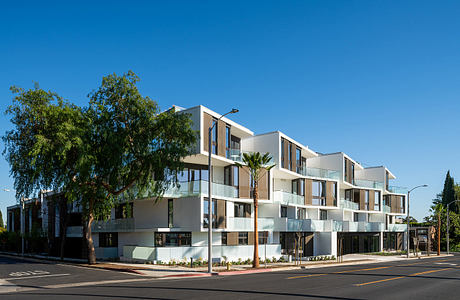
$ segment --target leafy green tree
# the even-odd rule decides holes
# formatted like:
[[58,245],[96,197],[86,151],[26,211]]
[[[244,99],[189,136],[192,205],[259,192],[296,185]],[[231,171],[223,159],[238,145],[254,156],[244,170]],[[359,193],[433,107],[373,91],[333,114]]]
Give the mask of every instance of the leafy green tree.
[[26,91],[16,88],[11,89],[17,95],[7,111],[15,128],[4,136],[6,147],[4,153],[11,166],[11,173],[14,177],[17,197],[27,196],[41,189],[61,189],[70,201],[78,201],[83,209],[85,238],[88,246],[88,263],[93,264],[96,260],[91,231],[91,226],[94,220],[103,218],[109,214],[111,208],[121,200],[122,196],[130,195],[134,197],[142,195],[160,199],[167,186],[172,183],[177,184],[177,172],[183,169],[182,159],[189,154],[196,140],[196,134],[191,128],[191,121],[188,114],[176,113],[173,109],[161,113],[157,103],[149,98],[141,95],[136,86],[139,78],[131,71],[121,76],[113,74],[103,78],[101,86],[89,95],[89,105],[82,108],[64,101],[56,93],[43,91],[37,87],[33,90]]
[[[448,207],[446,206],[451,202],[455,200],[455,194],[454,181],[453,177],[450,176],[450,171],[448,171],[446,175],[446,177],[443,190],[442,192],[442,196],[441,201],[444,207]],[[457,214],[458,210],[456,205],[453,209],[454,209]]]
[[[253,267],[258,269],[259,265],[259,260],[258,247],[259,243],[258,234],[258,207],[259,191],[258,193],[259,182],[262,176],[268,176],[268,171],[272,168],[275,166],[274,164],[270,165],[269,164],[272,158],[268,152],[262,155],[258,152],[252,153],[243,153],[242,164],[236,163],[239,167],[244,167],[244,164],[248,168],[253,184],[253,193],[254,215],[254,248]],[[263,170],[267,171],[267,172],[262,173]]]
[[0,210],[0,228],[4,228],[4,223],[2,213]]

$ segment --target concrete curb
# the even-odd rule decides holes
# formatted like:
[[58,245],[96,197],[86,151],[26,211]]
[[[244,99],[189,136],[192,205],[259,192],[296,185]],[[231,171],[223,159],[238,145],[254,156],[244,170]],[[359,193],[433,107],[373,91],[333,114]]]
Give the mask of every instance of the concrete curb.
[[229,271],[219,272],[215,275],[222,276],[226,276],[244,274],[258,273],[271,272],[277,269],[266,268],[268,269],[262,268],[260,269],[241,270],[235,271]]

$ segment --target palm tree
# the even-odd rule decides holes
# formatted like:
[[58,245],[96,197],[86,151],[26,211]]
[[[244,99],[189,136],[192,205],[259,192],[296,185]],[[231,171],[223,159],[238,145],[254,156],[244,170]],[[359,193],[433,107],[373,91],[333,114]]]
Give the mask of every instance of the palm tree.
[[270,165],[269,164],[272,158],[268,152],[262,155],[258,152],[251,153],[243,153],[242,160],[243,164],[237,163],[235,164],[239,167],[243,167],[244,165],[248,168],[253,184],[253,193],[254,215],[254,250],[253,267],[255,268],[259,267],[259,263],[258,246],[259,242],[258,237],[258,196],[259,198],[258,189],[259,181],[263,176],[269,173],[262,174],[262,170],[268,171],[275,166],[274,164]]

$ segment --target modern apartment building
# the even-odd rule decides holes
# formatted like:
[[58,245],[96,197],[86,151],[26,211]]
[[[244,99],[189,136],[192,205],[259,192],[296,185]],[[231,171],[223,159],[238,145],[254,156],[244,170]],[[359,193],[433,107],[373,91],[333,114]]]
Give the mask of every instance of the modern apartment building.
[[[366,168],[344,153],[320,154],[279,131],[256,135],[250,130],[201,105],[187,109],[175,107],[178,113],[189,113],[199,137],[193,154],[183,159],[186,167],[179,177],[180,187],[169,188],[160,202],[148,197],[119,205],[112,210],[110,221],[95,222],[92,231],[98,257],[118,257],[128,260],[150,260],[162,261],[207,258],[207,235],[209,220],[213,222],[213,257],[234,260],[252,258],[253,248],[253,225],[252,184],[247,168],[235,166],[235,162],[241,162],[243,152],[270,152],[276,166],[264,174],[259,185],[259,256],[271,258],[293,253],[296,244],[300,244],[303,256],[336,255],[339,248],[344,253],[369,252],[403,248],[405,225],[398,223],[400,217],[406,214],[405,190],[389,185],[395,177],[385,166]],[[208,192],[208,153],[212,152],[212,218],[207,215],[209,205]],[[211,147],[208,146],[208,128],[216,123],[211,136]]]

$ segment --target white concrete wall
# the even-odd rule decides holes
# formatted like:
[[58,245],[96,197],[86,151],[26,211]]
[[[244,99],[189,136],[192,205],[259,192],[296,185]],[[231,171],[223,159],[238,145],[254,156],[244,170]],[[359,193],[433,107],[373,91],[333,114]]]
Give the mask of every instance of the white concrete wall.
[[259,204],[259,217],[273,218],[278,217],[279,219],[280,215],[280,205],[278,204]]
[[168,219],[167,198],[165,198],[160,201],[156,203],[153,200],[149,201],[134,201],[133,214],[136,228],[145,229],[151,229],[159,227],[162,228],[168,228]]
[[[208,232],[193,232],[192,235],[192,246],[206,246],[207,248],[208,242]],[[213,232],[212,235],[213,245],[221,245],[221,243],[222,237],[220,232]]]
[[274,132],[272,133],[264,134],[251,137],[247,138],[241,140],[241,147],[243,151],[257,152],[264,153],[269,152],[272,156],[275,162],[279,167],[280,145],[279,132]]
[[328,218],[334,220],[342,221],[344,218],[344,214],[343,210],[339,209],[335,210],[328,210]]
[[343,156],[344,158],[343,153],[339,153],[335,154],[320,156],[307,159],[307,167],[326,169],[331,170],[335,170],[343,173]]
[[184,198],[174,199],[173,206],[173,223],[174,227],[178,227],[185,231],[200,231],[201,227],[202,214],[201,213],[201,206],[202,204],[201,197],[190,197]]
[[315,220],[319,220],[319,209],[317,208],[307,208],[307,217],[310,219]]
[[314,235],[314,249],[313,254],[314,256],[323,255],[332,255],[337,256],[337,233],[335,232],[316,232]]
[[281,179],[275,178],[274,183],[274,191],[283,191],[291,193],[292,191],[292,181],[287,179]]
[[384,183],[385,179],[385,168],[383,167],[379,167],[377,168],[369,168],[361,170],[356,169],[355,172],[355,179],[359,179],[376,181]]

